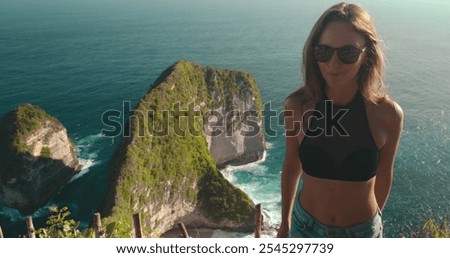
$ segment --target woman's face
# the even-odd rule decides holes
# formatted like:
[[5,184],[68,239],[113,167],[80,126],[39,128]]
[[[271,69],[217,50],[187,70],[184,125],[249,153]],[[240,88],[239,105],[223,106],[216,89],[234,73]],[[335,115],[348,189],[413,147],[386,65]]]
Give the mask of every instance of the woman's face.
[[[357,80],[358,72],[361,66],[365,61],[365,52],[362,52],[354,63],[348,64],[343,63],[339,58],[335,50],[330,60],[325,62],[318,62],[319,68],[322,75],[326,82],[328,87],[339,89],[344,89],[344,88],[357,86]],[[318,44],[329,46],[333,48],[339,48],[345,46],[351,45],[362,50],[366,47],[363,35],[355,31],[349,23],[337,21],[334,21],[327,25],[321,35]]]

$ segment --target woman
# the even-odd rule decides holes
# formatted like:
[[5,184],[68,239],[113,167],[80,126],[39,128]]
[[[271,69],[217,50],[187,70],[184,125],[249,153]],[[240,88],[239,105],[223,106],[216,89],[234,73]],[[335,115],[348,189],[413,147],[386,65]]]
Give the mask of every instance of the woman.
[[[330,8],[318,19],[309,36],[303,50],[303,65],[304,85],[285,99],[286,154],[282,171],[281,185],[282,197],[282,220],[277,237],[383,237],[383,229],[381,214],[389,195],[393,177],[393,166],[403,123],[403,113],[399,105],[382,92],[383,86],[383,56],[373,22],[366,10],[355,4],[340,3]],[[297,188],[301,176],[303,185]]]

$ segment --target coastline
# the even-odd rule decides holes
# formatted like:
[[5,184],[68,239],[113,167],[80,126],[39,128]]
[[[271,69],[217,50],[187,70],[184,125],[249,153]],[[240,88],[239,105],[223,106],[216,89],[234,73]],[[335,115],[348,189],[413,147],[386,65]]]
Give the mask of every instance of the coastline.
[[[254,238],[254,232],[248,232],[228,231],[219,229],[205,228],[195,228],[191,227],[187,229],[188,233],[191,238]],[[249,163],[235,166],[229,165],[219,171],[224,175],[226,179],[236,187],[240,188],[240,186],[235,183],[235,179],[233,175],[234,171],[244,170],[244,171],[248,170],[257,165],[259,165],[265,162],[267,155],[267,148],[271,148],[270,144],[263,153],[262,158],[256,161]],[[276,237],[277,229],[278,225],[275,223],[268,224],[268,219],[266,219],[261,232],[261,238],[271,238]],[[183,238],[182,233],[180,229],[175,225],[173,228],[161,234],[160,238]],[[263,209],[263,215],[267,218],[268,212]],[[250,193],[241,188],[245,192],[252,198]]]

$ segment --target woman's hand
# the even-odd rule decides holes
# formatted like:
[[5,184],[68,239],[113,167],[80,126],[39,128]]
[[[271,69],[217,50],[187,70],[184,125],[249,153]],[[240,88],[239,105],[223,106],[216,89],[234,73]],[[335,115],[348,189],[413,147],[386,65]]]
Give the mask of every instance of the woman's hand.
[[282,222],[279,229],[277,234],[277,238],[287,238],[289,236],[290,226],[286,223],[284,223]]

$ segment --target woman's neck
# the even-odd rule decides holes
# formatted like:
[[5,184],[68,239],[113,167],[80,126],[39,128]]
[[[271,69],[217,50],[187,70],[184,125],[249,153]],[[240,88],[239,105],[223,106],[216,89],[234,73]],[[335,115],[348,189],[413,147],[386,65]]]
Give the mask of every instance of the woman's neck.
[[327,85],[326,90],[326,95],[328,99],[333,101],[334,104],[344,106],[342,105],[346,105],[351,102],[358,91],[358,87],[356,86],[342,88],[328,87]]

